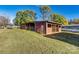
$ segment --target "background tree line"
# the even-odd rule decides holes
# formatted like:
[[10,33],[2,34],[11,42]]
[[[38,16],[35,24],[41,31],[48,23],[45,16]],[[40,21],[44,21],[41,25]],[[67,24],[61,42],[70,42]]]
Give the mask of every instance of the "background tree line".
[[6,27],[9,23],[10,25],[10,21],[8,17],[4,16],[0,16],[0,27],[4,27],[2,28]]
[[74,18],[76,19],[70,19],[69,24],[79,24],[79,18]]
[[[67,19],[63,16],[57,14],[53,14],[51,8],[49,6],[43,5],[45,6],[39,6],[40,14],[41,12],[41,17],[43,21],[51,21],[59,23],[64,25],[68,25],[68,23]],[[26,24],[26,23],[35,21],[36,17],[37,14],[32,10],[25,10],[23,11],[18,11],[16,14],[16,16],[14,20],[14,24],[17,25]]]

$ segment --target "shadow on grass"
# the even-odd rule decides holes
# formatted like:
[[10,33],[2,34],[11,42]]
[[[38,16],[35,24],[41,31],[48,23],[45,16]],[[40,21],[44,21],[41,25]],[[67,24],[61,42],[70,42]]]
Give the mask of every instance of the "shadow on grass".
[[70,33],[62,32],[60,33],[53,34],[51,35],[47,35],[46,37],[59,40],[72,44],[79,47],[79,35],[77,34]]

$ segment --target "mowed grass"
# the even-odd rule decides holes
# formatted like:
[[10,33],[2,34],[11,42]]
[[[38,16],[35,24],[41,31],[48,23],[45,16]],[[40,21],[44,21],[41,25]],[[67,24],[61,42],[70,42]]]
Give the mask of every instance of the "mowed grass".
[[[1,30],[0,31],[0,53],[12,53],[16,54],[14,53],[18,54],[19,53],[24,54],[28,53],[26,54],[30,53],[29,54],[31,53],[36,54],[40,54],[43,53],[41,54],[49,53],[47,54],[52,53],[57,53],[55,54],[62,53],[79,53],[79,47],[75,45],[68,42],[63,41],[61,40],[57,40],[59,39],[49,37],[45,37],[37,33],[30,31],[18,29],[3,29]],[[62,36],[63,38],[63,35]]]

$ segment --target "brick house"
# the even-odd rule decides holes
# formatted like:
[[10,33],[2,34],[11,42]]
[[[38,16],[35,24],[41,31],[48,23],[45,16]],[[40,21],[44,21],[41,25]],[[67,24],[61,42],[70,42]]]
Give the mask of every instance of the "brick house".
[[30,22],[26,24],[21,25],[20,27],[21,29],[25,29],[35,31],[41,34],[47,35],[48,34],[52,34],[57,32],[61,32],[61,27],[62,25],[58,23],[49,21],[33,21],[35,22]]

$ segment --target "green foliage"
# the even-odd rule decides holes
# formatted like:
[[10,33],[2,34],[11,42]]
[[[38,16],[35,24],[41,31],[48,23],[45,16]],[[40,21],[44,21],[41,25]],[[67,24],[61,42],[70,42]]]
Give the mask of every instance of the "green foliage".
[[16,14],[16,18],[14,19],[14,23],[17,25],[24,24],[29,22],[33,22],[35,19],[35,15],[36,15],[34,11],[30,10],[26,10],[24,11],[18,11]]
[[49,6],[43,5],[45,6],[40,6],[40,11],[42,15],[43,20],[48,20],[49,14],[50,16],[51,8]]
[[73,22],[76,24],[79,24],[79,19],[77,18],[75,19],[74,20]]
[[76,18],[73,20],[77,22],[78,21],[79,23],[79,19],[77,18]]
[[52,14],[51,16],[51,20],[55,22],[60,23],[64,25],[68,25],[68,22],[65,17],[57,14]]

